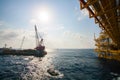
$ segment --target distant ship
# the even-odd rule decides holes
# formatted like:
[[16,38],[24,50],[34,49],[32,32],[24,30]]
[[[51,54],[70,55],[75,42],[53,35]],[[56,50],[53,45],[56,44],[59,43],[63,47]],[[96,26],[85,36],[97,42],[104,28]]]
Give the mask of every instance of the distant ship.
[[[27,49],[19,50],[3,47],[5,48],[0,48],[0,55],[18,55],[29,56],[33,55],[34,56],[42,57],[46,55],[48,53],[45,51],[45,47],[43,43],[43,38],[40,36],[38,36],[38,33],[36,25],[35,26],[35,35],[36,41],[36,45],[35,49]],[[23,43],[23,42],[22,41],[22,43]]]

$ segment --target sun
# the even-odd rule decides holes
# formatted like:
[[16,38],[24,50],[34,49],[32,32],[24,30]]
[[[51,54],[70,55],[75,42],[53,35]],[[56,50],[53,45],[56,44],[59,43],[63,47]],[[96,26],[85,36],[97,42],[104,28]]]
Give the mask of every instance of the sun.
[[45,24],[52,24],[53,22],[54,17],[53,14],[54,14],[53,9],[49,8],[51,7],[45,6],[38,6],[34,8],[32,12],[33,16],[32,14],[32,20],[31,18],[30,22],[36,24],[42,24],[40,25]]
[[41,23],[46,23],[50,22],[51,18],[50,13],[48,10],[41,10],[38,15],[38,19],[39,19]]

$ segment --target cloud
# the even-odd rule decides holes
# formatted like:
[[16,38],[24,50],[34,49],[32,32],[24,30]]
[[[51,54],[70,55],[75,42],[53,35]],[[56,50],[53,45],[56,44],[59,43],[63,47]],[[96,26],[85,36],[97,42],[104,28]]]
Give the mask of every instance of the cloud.
[[[63,24],[52,24],[48,26],[40,25],[41,26],[37,25],[39,34],[41,34],[43,37],[45,41],[45,46],[48,48],[84,48],[91,47],[91,42],[87,42],[89,41],[87,37],[84,35],[77,32],[69,31],[71,30],[65,31],[66,29]],[[36,44],[35,37],[35,32],[33,28],[32,31],[30,27],[30,29],[23,29],[15,28],[17,29],[12,28],[8,27],[10,28],[6,28],[0,29],[0,47],[3,47],[5,43],[6,44],[8,45],[7,47],[13,46],[11,47],[16,48],[20,48],[20,45],[23,37],[25,36],[25,41],[24,39],[23,47],[24,49],[35,48]],[[30,21],[33,22],[34,22],[34,20]]]
[[74,32],[67,30],[69,31],[64,31],[63,36],[69,38],[74,39],[78,39],[79,40],[83,38],[84,37],[86,37],[82,35],[82,34]]
[[63,30],[65,27],[61,24],[53,27],[55,30]]
[[0,23],[0,27],[2,24],[3,23]]
[[10,33],[6,33],[2,35],[0,35],[0,36],[2,39],[6,39],[7,40],[15,38],[19,35],[13,32],[8,32]]
[[[59,35],[56,36],[47,34],[49,35],[48,36],[44,35],[42,35],[46,38],[44,38],[45,42],[45,46],[48,48],[86,48],[91,47],[92,44],[93,46],[93,41],[90,42],[90,39],[84,35],[79,33],[74,32],[67,30],[69,31],[64,31],[62,35],[57,36]],[[23,47],[24,49],[35,48],[35,43],[36,45],[35,38],[35,32],[31,30],[32,31],[28,30],[26,30],[20,29],[22,30],[16,29],[17,30],[13,29],[3,29],[5,30],[0,30],[0,47],[3,47],[5,43],[6,44],[8,45],[7,47],[13,46],[11,47],[16,48],[20,48],[20,45],[23,37],[25,36],[25,41],[24,39]],[[41,34],[41,32],[38,33]]]
[[13,26],[2,20],[0,20],[0,30],[3,29],[10,28],[8,27],[13,27]]
[[52,31],[59,31],[64,29],[65,28],[63,24],[53,24],[45,25],[39,23],[39,21],[38,23],[36,19],[32,19],[31,18],[30,23],[34,25],[36,24],[37,27],[39,32],[43,32],[43,33],[47,34],[47,32]]
[[0,26],[3,25],[4,22],[2,21],[0,21]]
[[75,7],[75,11],[78,21],[80,21],[87,17],[89,14],[87,10],[86,9],[80,10],[79,8]]
[[87,17],[88,15],[88,11],[86,9],[82,9],[84,10],[81,10],[79,15],[78,16],[78,21],[80,21]]
[[34,31],[19,29],[4,29],[0,30],[1,35],[0,33],[0,47],[3,47],[4,44],[8,44],[6,45],[11,46],[14,48],[19,48],[23,37],[25,36],[24,45],[23,43],[23,48],[34,48],[35,46],[35,37],[33,37],[34,35]]
[[5,40],[13,39],[11,38],[15,38],[19,35],[14,31],[10,30],[0,30],[1,35],[0,33],[0,39],[2,40],[6,39]]
[[76,32],[75,32],[68,30],[69,31],[64,31],[63,36],[64,41],[63,39],[63,41],[65,45],[69,48],[74,48],[72,47],[77,48],[94,48],[94,40],[93,40],[89,37],[86,35]]
[[89,15],[87,10],[86,9],[82,9],[84,10],[81,10],[81,14],[85,16],[88,16]]
[[38,23],[37,19],[31,19],[29,22],[32,24],[37,24]]

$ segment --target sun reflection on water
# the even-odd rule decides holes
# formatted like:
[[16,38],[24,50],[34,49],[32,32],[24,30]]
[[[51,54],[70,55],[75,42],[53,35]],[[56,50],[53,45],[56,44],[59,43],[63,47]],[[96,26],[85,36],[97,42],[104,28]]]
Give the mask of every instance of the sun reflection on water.
[[54,55],[51,53],[49,53],[55,51],[53,50],[48,49],[50,50],[47,52],[49,52],[45,57],[41,58],[37,57],[32,57],[34,56],[25,58],[23,59],[28,60],[30,61],[27,63],[27,68],[24,70],[29,70],[27,72],[25,71],[22,72],[26,72],[21,74],[22,78],[26,80],[30,79],[34,80],[38,79],[42,80],[40,79],[45,79],[49,80],[49,78],[62,78],[63,77],[63,73],[62,75],[58,70],[55,70],[59,72],[59,75],[58,76],[54,76],[50,75],[47,71],[49,69],[55,69],[52,61]]

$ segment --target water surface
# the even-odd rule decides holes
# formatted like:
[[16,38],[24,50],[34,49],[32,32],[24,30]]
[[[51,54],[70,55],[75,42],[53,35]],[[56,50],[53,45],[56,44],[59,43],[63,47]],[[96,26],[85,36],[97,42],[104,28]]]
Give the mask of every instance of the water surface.
[[[120,64],[114,61],[110,62],[112,61],[102,59],[98,59],[96,55],[98,53],[95,53],[93,49],[58,49],[50,52],[44,57],[42,58],[31,56],[0,56],[0,80],[120,80]],[[52,76],[46,71],[51,68],[52,68],[58,71],[59,71],[60,74],[57,76]]]

